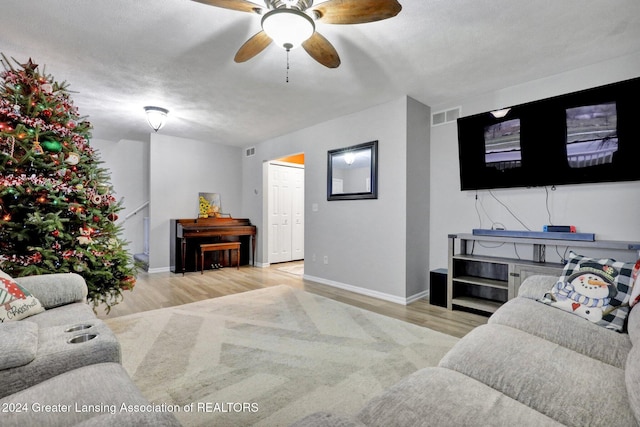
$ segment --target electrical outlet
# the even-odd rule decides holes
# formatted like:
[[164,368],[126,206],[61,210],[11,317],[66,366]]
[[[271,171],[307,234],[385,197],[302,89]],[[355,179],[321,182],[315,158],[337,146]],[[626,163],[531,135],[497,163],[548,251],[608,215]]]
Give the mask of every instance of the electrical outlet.
[[327,255],[325,255],[323,260],[324,262],[324,264],[328,264],[329,263],[329,259]]

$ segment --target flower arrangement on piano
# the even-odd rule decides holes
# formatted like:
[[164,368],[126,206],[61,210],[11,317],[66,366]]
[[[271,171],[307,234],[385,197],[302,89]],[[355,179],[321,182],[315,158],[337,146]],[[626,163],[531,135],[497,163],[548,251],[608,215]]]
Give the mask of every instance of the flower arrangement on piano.
[[221,210],[220,195],[217,193],[199,193],[199,211],[198,218],[217,218],[221,216]]

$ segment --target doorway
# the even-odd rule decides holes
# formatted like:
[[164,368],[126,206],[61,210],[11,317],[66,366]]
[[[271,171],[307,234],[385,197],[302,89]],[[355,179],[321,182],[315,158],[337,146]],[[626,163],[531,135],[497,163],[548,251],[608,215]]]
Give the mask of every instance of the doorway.
[[[267,224],[268,264],[304,260],[304,158],[298,155],[268,162],[267,169]],[[297,162],[286,161],[295,158]]]

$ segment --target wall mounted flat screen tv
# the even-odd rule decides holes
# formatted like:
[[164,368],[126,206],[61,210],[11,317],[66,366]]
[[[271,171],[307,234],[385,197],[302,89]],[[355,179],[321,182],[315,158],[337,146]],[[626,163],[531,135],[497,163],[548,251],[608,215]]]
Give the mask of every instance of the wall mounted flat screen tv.
[[468,190],[640,180],[640,78],[621,82],[511,107],[505,116],[497,118],[490,112],[459,118],[457,122],[460,168],[461,190]]

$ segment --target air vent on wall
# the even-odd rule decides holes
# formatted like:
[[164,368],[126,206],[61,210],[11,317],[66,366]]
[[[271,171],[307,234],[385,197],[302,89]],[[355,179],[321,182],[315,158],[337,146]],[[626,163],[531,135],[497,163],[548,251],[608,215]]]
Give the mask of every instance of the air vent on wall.
[[451,109],[435,112],[432,115],[432,120],[431,125],[436,126],[449,123],[454,122],[461,116],[461,107],[456,107]]
[[245,150],[245,153],[246,157],[250,157],[254,155],[255,155],[255,147],[250,147]]

